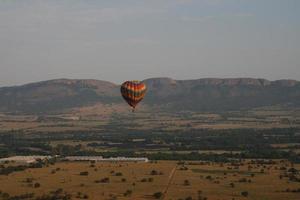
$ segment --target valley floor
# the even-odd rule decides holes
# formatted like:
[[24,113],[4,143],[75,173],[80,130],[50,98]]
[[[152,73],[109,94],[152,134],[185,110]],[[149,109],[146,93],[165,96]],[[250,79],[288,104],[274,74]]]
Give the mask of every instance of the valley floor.
[[24,171],[14,172],[8,175],[0,175],[0,199],[8,199],[7,194],[11,197],[15,196],[19,197],[24,194],[31,195],[30,199],[45,199],[61,195],[66,195],[66,198],[73,199],[109,200],[110,199],[154,199],[177,200],[182,199],[221,200],[242,200],[246,199],[261,200],[296,200],[300,198],[300,178],[299,176],[300,164],[292,164],[288,161],[282,160],[275,160],[271,161],[261,160],[244,160],[244,161],[232,163],[221,163],[192,161],[186,162],[164,161],[155,161],[147,163],[101,162],[92,163],[90,162],[60,162],[40,168],[31,168]]

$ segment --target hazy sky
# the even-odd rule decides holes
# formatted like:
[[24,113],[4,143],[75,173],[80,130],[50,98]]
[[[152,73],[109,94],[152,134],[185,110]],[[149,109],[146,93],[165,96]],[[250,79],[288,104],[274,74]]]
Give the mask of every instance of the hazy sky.
[[118,83],[128,79],[143,79],[153,77],[171,77],[177,79],[191,79],[209,77],[255,77],[271,79],[300,79],[300,0],[295,0],[0,0],[0,86],[12,85],[57,78],[89,78],[106,80]]

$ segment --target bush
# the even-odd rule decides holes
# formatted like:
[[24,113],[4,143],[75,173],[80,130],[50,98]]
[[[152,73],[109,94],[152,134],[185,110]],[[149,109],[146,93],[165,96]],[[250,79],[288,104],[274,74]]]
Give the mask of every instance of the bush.
[[34,188],[39,188],[40,187],[40,183],[35,183],[34,186]]
[[132,192],[132,190],[128,190],[122,195],[127,196],[131,196]]
[[249,195],[247,191],[243,191],[242,193],[241,191],[241,195],[245,197],[247,197]]
[[86,171],[82,172],[80,172],[80,175],[83,176],[88,176],[90,174]]
[[156,170],[152,170],[150,174],[153,175],[158,175],[159,174]]
[[104,178],[100,180],[97,180],[94,182],[99,183],[109,183],[110,181],[111,180],[107,177],[105,178]]
[[189,180],[184,180],[184,184],[185,186],[189,186],[190,184]]
[[178,169],[184,171],[185,171],[189,169],[185,166],[183,166]]
[[155,199],[159,199],[163,197],[163,193],[161,192],[157,192],[153,194],[153,196]]
[[124,175],[120,172],[118,172],[114,175],[118,176],[122,176]]

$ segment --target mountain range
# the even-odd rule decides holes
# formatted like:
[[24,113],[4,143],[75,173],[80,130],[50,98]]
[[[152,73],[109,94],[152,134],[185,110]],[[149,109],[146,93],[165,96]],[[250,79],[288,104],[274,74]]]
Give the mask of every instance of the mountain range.
[[[185,110],[198,111],[216,111],[243,110],[266,106],[280,105],[285,106],[296,107],[300,107],[300,82],[295,80],[282,80],[270,81],[265,79],[243,78],[230,78],[226,79],[210,78],[191,80],[176,80],[169,78],[151,78],[143,81],[147,86],[147,94],[145,98],[141,103],[150,107],[154,106],[167,111],[181,111]],[[4,87],[0,88],[0,112],[15,113],[42,113],[61,112],[80,107],[89,106],[100,102],[103,105],[126,104],[123,100],[120,94],[120,86],[110,82],[98,80],[84,79],[58,79],[33,83],[20,86]]]

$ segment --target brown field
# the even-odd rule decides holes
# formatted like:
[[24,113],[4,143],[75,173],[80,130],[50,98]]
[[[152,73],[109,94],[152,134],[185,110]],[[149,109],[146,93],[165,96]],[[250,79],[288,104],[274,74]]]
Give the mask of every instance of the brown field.
[[[80,199],[77,192],[88,195],[88,199],[96,200],[115,199],[154,199],[153,193],[160,192],[166,194],[160,199],[171,200],[185,199],[190,196],[193,199],[204,199],[205,197],[209,200],[243,200],[247,199],[260,200],[296,200],[300,199],[300,193],[292,192],[286,192],[286,189],[294,190],[300,188],[300,183],[289,180],[287,177],[279,178],[279,176],[284,174],[285,170],[279,168],[284,167],[287,169],[293,167],[299,170],[300,165],[292,165],[286,161],[277,161],[273,164],[249,164],[249,161],[245,161],[236,166],[231,164],[187,162],[183,165],[172,161],[160,161],[156,163],[96,163],[94,167],[88,162],[60,162],[50,166],[36,169],[28,169],[22,172],[15,172],[9,175],[0,175],[0,191],[9,193],[12,196],[27,193],[33,193],[38,196],[61,188],[68,193],[72,194],[72,199]],[[109,183],[100,183],[94,182],[107,177],[109,178]],[[123,195],[127,190],[131,190],[132,194],[126,197]],[[241,196],[241,191],[247,191],[249,195],[246,197]],[[162,175],[151,175],[151,170],[155,170]],[[85,176],[79,175],[82,171],[87,171],[89,175]],[[36,188],[32,187],[36,183],[40,183],[40,187]],[[27,183],[26,178],[31,178],[33,182]],[[122,172],[120,176],[115,175],[118,172]],[[149,182],[147,178],[151,178],[154,180]],[[234,183],[234,188],[229,184]],[[143,178],[146,182],[142,181]],[[186,184],[183,183],[187,180]]]

